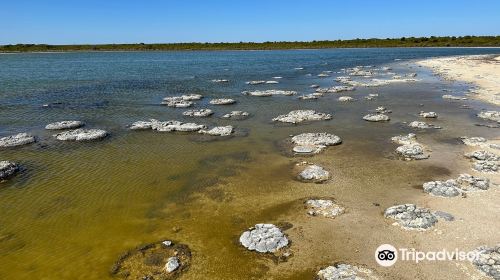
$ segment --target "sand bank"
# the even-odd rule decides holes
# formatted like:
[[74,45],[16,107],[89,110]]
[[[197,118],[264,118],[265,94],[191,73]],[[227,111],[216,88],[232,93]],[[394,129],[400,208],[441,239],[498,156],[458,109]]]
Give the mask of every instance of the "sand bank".
[[477,98],[500,106],[500,56],[496,55],[470,55],[468,56],[459,56],[439,58],[434,58],[418,61],[417,64],[431,68],[437,74],[446,79],[453,80],[462,81],[473,84],[476,87],[470,90],[470,95]]

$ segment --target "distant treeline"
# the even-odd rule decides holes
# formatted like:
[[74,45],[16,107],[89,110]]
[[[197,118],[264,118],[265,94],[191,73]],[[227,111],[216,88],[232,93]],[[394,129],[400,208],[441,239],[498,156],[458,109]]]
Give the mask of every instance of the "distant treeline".
[[141,43],[135,44],[104,44],[92,45],[88,44],[82,45],[58,45],[36,44],[26,44],[4,45],[0,46],[0,52],[33,52],[86,51],[158,51],[163,50],[168,51],[197,50],[262,50],[285,49],[308,49],[331,48],[364,48],[405,47],[500,47],[500,36],[486,36],[436,37],[433,36],[429,37],[406,37],[398,38],[376,39],[333,40],[302,42],[298,41],[292,42],[263,42],[259,43],[251,42],[225,43],[182,43],[148,44]]

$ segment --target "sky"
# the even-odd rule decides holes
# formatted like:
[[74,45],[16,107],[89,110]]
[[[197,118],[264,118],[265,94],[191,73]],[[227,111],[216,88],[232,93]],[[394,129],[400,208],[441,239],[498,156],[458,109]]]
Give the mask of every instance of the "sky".
[[69,44],[142,43],[203,42],[239,42],[332,40],[362,38],[387,38],[431,36],[500,35],[500,0],[422,0],[416,1],[392,0],[359,0],[355,1],[341,0],[266,0],[210,0],[162,0],[99,0],[42,0],[0,0],[0,45],[23,43]]

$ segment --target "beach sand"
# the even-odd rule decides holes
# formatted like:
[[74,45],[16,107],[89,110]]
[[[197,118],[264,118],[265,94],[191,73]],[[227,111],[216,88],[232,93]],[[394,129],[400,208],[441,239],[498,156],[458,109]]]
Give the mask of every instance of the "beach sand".
[[468,56],[460,56],[428,59],[417,62],[417,64],[431,68],[437,74],[449,80],[463,81],[475,85],[475,88],[471,89],[470,96],[498,105],[500,105],[500,56],[496,55],[470,55]]

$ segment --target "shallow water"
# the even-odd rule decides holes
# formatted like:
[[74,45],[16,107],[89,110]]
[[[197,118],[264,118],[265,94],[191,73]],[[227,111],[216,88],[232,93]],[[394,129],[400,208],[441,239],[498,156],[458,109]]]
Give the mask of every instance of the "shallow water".
[[[24,166],[23,172],[0,186],[0,279],[110,279],[109,270],[121,253],[142,244],[164,239],[170,239],[189,245],[193,252],[193,265],[181,279],[312,279],[316,268],[354,256],[337,251],[345,243],[350,214],[369,212],[375,220],[365,221],[363,216],[355,216],[357,222],[376,227],[382,208],[373,211],[372,203],[377,202],[384,208],[397,201],[405,202],[421,193],[413,187],[437,176],[448,176],[456,163],[452,159],[460,152],[457,137],[465,135],[498,136],[498,130],[475,126],[477,110],[492,107],[477,101],[466,101],[474,108],[467,110],[460,107],[464,102],[452,102],[441,99],[444,88],[461,95],[467,88],[465,84],[442,81],[410,63],[412,59],[444,55],[498,53],[496,49],[340,49],[338,50],[109,53],[14,54],[0,56],[0,136],[27,131],[39,136],[38,143],[20,148],[0,150],[0,159],[16,161]],[[420,82],[390,85],[328,95],[318,100],[302,101],[290,96],[252,97],[241,95],[241,91],[252,89],[287,89],[309,94],[311,84],[336,85],[332,78],[315,77],[322,71],[335,71],[357,65],[389,65],[398,73],[417,72]],[[282,140],[293,134],[317,131],[334,133],[342,137],[343,145],[328,148],[323,154],[305,159],[328,167],[334,176],[328,184],[305,184],[295,181],[292,172],[293,164],[302,159],[289,157],[283,151]],[[242,231],[256,223],[290,221],[294,226],[291,230],[293,256],[288,263],[275,264],[269,259],[246,251],[237,244]],[[419,110],[437,111],[441,117],[434,123],[443,126],[442,130],[419,132],[420,142],[435,148],[428,161],[406,162],[393,159],[390,136],[411,132],[402,122],[417,120]],[[134,121],[149,118],[187,120],[214,125],[233,124],[241,133],[231,139],[207,141],[195,135],[126,130],[126,126]],[[314,196],[333,196],[348,208],[349,213],[331,223],[337,233],[332,240],[309,240],[306,233],[317,228],[304,218],[302,199]],[[43,128],[47,123],[65,119],[84,120],[88,126],[109,130],[112,136],[102,142],[82,143],[58,143]],[[210,106],[217,114],[207,119],[192,119],[182,116],[182,110],[158,105],[163,97],[184,93],[199,93],[205,96],[195,107],[207,107],[211,97],[234,97],[239,103],[227,106]],[[270,119],[294,109],[311,109],[335,115],[332,120],[295,126],[273,124]],[[390,123],[370,123],[360,118],[381,104],[392,111]],[[219,116],[232,110],[249,111],[253,117],[241,121],[221,120]],[[283,76],[278,85],[244,85],[248,80],[269,80],[274,76]],[[348,94],[359,101],[341,104],[336,98]],[[324,247],[322,253],[314,255],[305,247]],[[367,101],[362,98],[369,93],[379,93],[377,100]],[[214,84],[210,79],[230,79],[229,84]],[[353,238],[364,238],[358,233],[352,233]],[[46,108],[42,104],[60,103]]]

